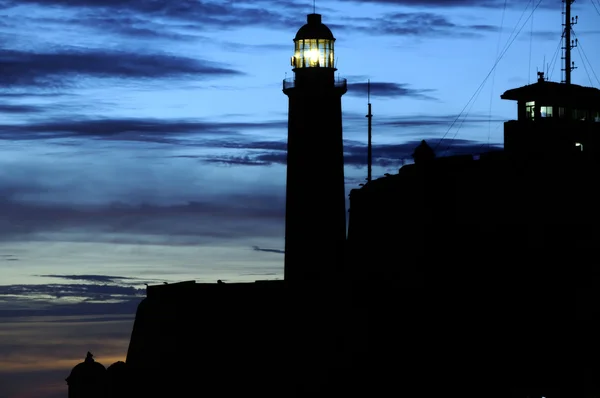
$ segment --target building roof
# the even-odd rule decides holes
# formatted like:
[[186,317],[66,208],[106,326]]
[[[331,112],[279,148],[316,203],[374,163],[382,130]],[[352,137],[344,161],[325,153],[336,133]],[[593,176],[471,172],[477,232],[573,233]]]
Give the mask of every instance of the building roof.
[[577,99],[580,102],[586,102],[592,104],[600,104],[600,89],[572,84],[568,85],[563,83],[552,82],[544,80],[538,80],[537,82],[517,88],[508,90],[500,96],[503,99],[522,101],[540,100],[542,99],[550,101],[559,100],[563,101],[569,98]]
[[309,39],[324,39],[335,40],[334,36],[329,28],[321,22],[321,14],[307,14],[307,23],[299,29],[296,35],[294,40]]

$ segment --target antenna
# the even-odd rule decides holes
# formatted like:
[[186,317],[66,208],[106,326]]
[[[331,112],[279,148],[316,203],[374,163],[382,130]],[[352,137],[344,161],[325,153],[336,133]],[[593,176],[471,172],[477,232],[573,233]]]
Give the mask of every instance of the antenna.
[[316,12],[316,0],[313,0],[313,14],[317,13]]
[[368,119],[368,148],[367,161],[368,171],[367,182],[370,182],[372,178],[372,118],[370,98],[370,78],[367,83],[368,103],[368,113],[366,116]]
[[565,22],[563,23],[564,29],[565,42],[565,46],[563,47],[564,53],[563,60],[564,58],[564,68],[562,69],[565,73],[565,78],[563,82],[564,83],[570,86],[571,82],[571,72],[576,68],[571,60],[571,50],[577,46],[577,38],[575,41],[571,40],[571,34],[572,26],[576,24],[578,20],[578,16],[571,17],[571,4],[576,0],[562,0],[566,7],[564,12],[565,16]]

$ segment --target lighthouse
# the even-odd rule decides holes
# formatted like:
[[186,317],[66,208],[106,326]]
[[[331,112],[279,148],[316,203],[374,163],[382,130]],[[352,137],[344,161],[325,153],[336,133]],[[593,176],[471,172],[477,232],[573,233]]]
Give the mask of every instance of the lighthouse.
[[289,97],[288,124],[286,199],[285,258],[284,279],[292,283],[307,283],[328,281],[338,278],[343,268],[346,237],[346,220],[341,99],[348,89],[346,79],[335,77],[334,37],[330,29],[324,25],[320,14],[312,13],[307,16],[307,23],[299,29],[294,39],[294,53],[290,60],[294,76],[283,81],[283,92]]

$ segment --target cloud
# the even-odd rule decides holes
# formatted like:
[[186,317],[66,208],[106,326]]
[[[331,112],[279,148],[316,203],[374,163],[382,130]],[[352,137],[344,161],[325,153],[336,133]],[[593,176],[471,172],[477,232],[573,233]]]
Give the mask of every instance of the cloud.
[[372,97],[384,97],[391,98],[408,97],[425,100],[437,100],[436,98],[427,94],[436,91],[432,89],[416,89],[410,88],[407,84],[387,82],[372,82],[370,83],[364,82],[359,83],[348,83],[348,94],[354,96],[358,96],[362,97],[366,96],[370,85],[370,92]]
[[285,165],[287,162],[287,152],[265,152],[239,156],[234,155],[222,156],[207,156],[202,160],[207,163],[211,163],[230,166],[234,165],[253,166],[269,166],[275,164]]
[[337,30],[343,30],[360,31],[371,34],[402,36],[419,36],[440,37],[444,38],[453,37],[464,37],[469,38],[478,36],[482,33],[492,32],[496,32],[499,28],[495,26],[482,24],[462,24],[454,23],[446,15],[427,12],[395,12],[384,14],[378,17],[353,17],[345,18],[346,24],[332,24],[331,27]]
[[1,306],[0,317],[43,316],[84,315],[125,314],[134,314],[138,304],[145,295],[145,289],[131,286],[121,286],[113,284],[22,284],[20,285],[0,285],[0,300]]
[[285,251],[283,250],[273,249],[261,248],[258,246],[253,246],[253,250],[256,251],[267,252],[272,253],[285,254]]
[[524,3],[520,0],[438,0],[341,0],[346,2],[371,4],[375,3],[383,5],[397,6],[416,7],[425,8],[423,7],[436,8],[472,8],[476,7],[483,8],[502,8],[506,5],[508,7],[521,7]]
[[0,285],[0,296],[47,296],[55,298],[75,297],[93,301],[103,300],[107,298],[112,298],[116,296],[125,298],[138,297],[142,295],[145,290],[127,286],[123,286],[104,284],[100,285],[94,284],[48,284],[44,285]]
[[229,29],[244,26],[256,26],[283,27],[294,26],[293,21],[284,10],[297,9],[299,5],[292,2],[276,1],[238,1],[234,2],[185,0],[177,2],[163,1],[133,0],[124,1],[114,0],[17,0],[7,2],[13,6],[31,5],[45,7],[59,7],[77,12],[82,17],[82,22],[90,23],[93,27],[95,20],[100,26],[104,23],[95,19],[96,15],[109,16],[115,19],[136,17],[148,20],[158,20],[167,25],[163,30],[169,28],[169,24],[179,21],[193,22],[199,30],[209,28]]
[[[19,124],[8,124],[0,125],[0,138],[15,140],[24,140],[75,137],[88,137],[111,140],[153,142],[172,144],[183,144],[178,135],[183,134],[213,134],[234,136],[245,130],[259,130],[283,128],[287,128],[287,121],[279,120],[260,122],[199,121],[192,119],[179,120],[175,119],[127,118],[116,118],[73,117],[69,118],[50,118],[45,120]],[[218,141],[212,140],[205,143],[216,147],[235,148],[236,144],[222,140]]]
[[[247,151],[242,155],[206,157],[203,161],[209,163],[213,163],[225,165],[268,166],[277,164],[286,166],[287,160],[286,144],[279,142],[267,146],[265,142],[261,142],[257,145],[249,142],[246,147]],[[417,140],[411,140],[398,144],[376,144],[372,146],[373,164],[386,167],[400,165],[405,160],[411,160],[411,154],[420,143],[421,138]],[[440,151],[445,150],[444,155],[467,154],[478,154],[489,149],[501,149],[501,145],[494,143],[490,145],[476,141],[448,138],[439,145]],[[367,149],[365,144],[347,139],[344,143],[344,162],[346,166],[366,166],[366,157]],[[448,117],[441,116],[438,118],[420,120],[406,119],[390,120],[386,123],[397,126],[402,125],[417,126],[448,125]],[[440,137],[424,137],[433,147],[440,142]],[[261,146],[272,150],[264,151],[257,151],[253,149]],[[244,149],[241,143],[235,148]],[[481,119],[480,122],[487,122],[487,119]]]
[[420,115],[412,115],[388,117],[379,117],[377,123],[384,126],[401,127],[421,127],[444,126],[450,127],[454,121],[464,124],[493,123],[504,122],[507,120],[496,117],[491,117],[488,115],[479,114],[461,115],[453,115],[449,114],[445,115],[434,115],[424,114]]
[[191,77],[195,79],[241,75],[244,73],[216,63],[168,54],[155,54],[110,50],[65,50],[45,53],[0,49],[0,68],[3,72],[0,76],[0,82],[4,87],[27,86],[42,88],[58,87],[70,84],[76,77],[79,81],[83,77],[133,79],[165,79]]
[[0,261],[19,261],[19,259],[17,256],[10,254],[0,254]]
[[[180,205],[156,205],[146,204],[132,205],[120,203],[105,205],[86,206],[67,203],[52,204],[24,203],[4,198],[0,200],[0,241],[26,240],[30,242],[59,240],[69,242],[99,242],[117,244],[188,246],[223,240],[233,240],[250,236],[271,235],[279,232],[279,226],[283,221],[285,204],[282,196],[263,192],[254,194],[251,199],[244,195],[215,195],[202,202],[192,202]],[[258,222],[263,227],[259,230],[255,229]]]
[[45,275],[36,275],[40,277],[52,278],[56,278],[70,280],[75,280],[91,282],[106,283],[118,283],[122,281],[131,280],[136,280],[139,278],[124,277],[120,276],[98,275],[66,275],[50,274]]
[[18,105],[4,104],[0,104],[0,114],[4,113],[13,114],[23,114],[34,113],[39,112],[42,108],[37,106],[29,105]]

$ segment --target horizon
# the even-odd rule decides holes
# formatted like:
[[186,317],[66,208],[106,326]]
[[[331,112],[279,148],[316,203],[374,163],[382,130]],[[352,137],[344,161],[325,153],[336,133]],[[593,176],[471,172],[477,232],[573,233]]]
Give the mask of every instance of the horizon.
[[[2,122],[0,126],[0,278],[0,318],[0,396],[52,398],[66,395],[67,372],[90,352],[105,366],[124,359],[137,305],[145,295],[144,285],[193,280],[197,282],[241,282],[283,278],[286,143],[288,99],[282,91],[282,80],[292,76],[293,37],[313,11],[313,1],[264,0],[228,2],[187,0],[176,4],[135,0],[120,2],[90,0],[0,0],[3,10],[0,88]],[[348,80],[348,92],[342,98],[346,195],[367,179],[367,82],[373,114],[373,179],[396,173],[422,139],[438,148],[438,155],[477,153],[503,148],[503,122],[516,118],[516,102],[499,99],[504,91],[536,82],[540,68],[551,81],[561,81],[562,1],[468,0],[344,0],[316,2],[315,10],[334,34],[336,74]],[[577,1],[572,6],[579,23],[573,27],[579,44],[571,54],[577,68],[572,74],[573,84],[600,88],[600,54],[593,51],[600,19],[600,0]],[[41,382],[35,389],[29,384],[33,375]]]

